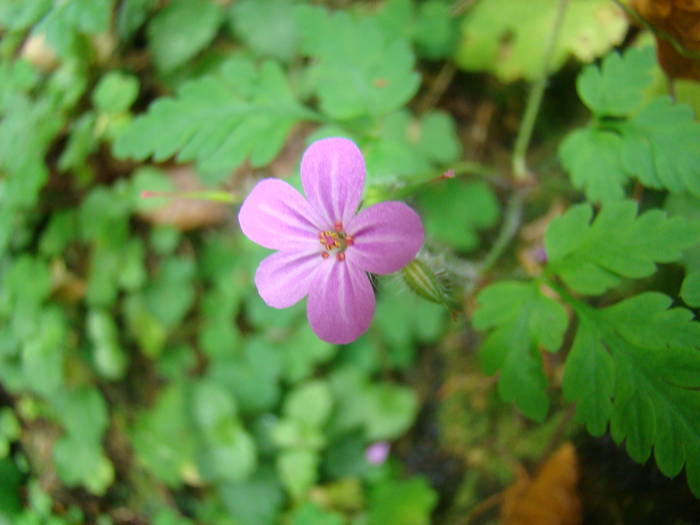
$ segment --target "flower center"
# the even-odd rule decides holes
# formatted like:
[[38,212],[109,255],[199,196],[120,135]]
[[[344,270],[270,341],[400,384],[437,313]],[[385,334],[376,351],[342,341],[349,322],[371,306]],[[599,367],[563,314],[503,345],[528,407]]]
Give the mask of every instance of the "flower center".
[[327,230],[319,233],[319,240],[323,250],[321,253],[322,258],[324,259],[328,258],[331,254],[335,254],[338,261],[345,261],[345,249],[353,244],[353,238],[344,232],[342,223],[339,222],[334,224],[334,230]]

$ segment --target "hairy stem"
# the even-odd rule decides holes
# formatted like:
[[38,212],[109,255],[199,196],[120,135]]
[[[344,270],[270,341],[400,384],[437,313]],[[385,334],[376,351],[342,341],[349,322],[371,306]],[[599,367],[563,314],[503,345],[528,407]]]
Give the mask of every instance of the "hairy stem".
[[503,221],[502,220],[501,228],[495,241],[490,250],[481,264],[479,269],[482,274],[490,269],[494,264],[502,255],[517,232],[520,225],[524,200],[527,190],[525,189],[517,189],[511,196],[507,204]]
[[526,155],[546,86],[549,73],[550,64],[563,23],[564,17],[569,0],[559,0],[552,29],[544,56],[541,73],[532,85],[528,99],[524,115],[519,128],[515,143],[512,165],[515,180],[521,180],[527,178],[528,172],[526,161]]

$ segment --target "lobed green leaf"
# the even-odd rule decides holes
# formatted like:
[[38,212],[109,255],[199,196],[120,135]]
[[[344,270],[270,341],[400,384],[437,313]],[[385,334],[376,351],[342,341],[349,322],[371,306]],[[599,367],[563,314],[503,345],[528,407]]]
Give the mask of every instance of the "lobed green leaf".
[[295,100],[280,65],[267,61],[259,69],[249,60],[239,57],[228,60],[216,73],[185,83],[175,96],[156,100],[145,115],[140,116],[119,136],[114,145],[114,154],[121,158],[130,157],[141,160],[151,156],[158,162],[173,156],[180,162],[196,161],[198,169],[212,181],[221,180],[248,158],[254,167],[265,165],[279,153],[291,128],[301,120],[315,118],[313,113],[303,107]]
[[153,17],[149,22],[147,30],[149,44],[157,69],[162,72],[168,72],[184,64],[193,58],[196,54],[207,46],[215,36],[222,18],[221,7],[211,0],[175,0],[170,2]]
[[637,204],[632,201],[618,201],[606,204],[591,223],[593,211],[589,204],[582,204],[572,207],[562,216],[552,221],[545,236],[545,245],[547,252],[549,269],[563,279],[568,286],[579,293],[593,295],[603,293],[608,289],[618,285],[623,278],[642,278],[653,274],[656,270],[656,263],[674,262],[681,258],[683,250],[700,242],[700,224],[678,217],[669,218],[662,210],[651,210],[637,216]]
[[484,371],[489,374],[500,373],[498,392],[504,400],[515,403],[528,417],[540,421],[546,416],[549,404],[546,379],[542,367],[542,359],[538,349],[540,345],[548,351],[556,351],[560,347],[568,322],[565,310],[558,302],[542,294],[536,282],[524,283],[505,281],[487,286],[477,297],[478,307],[472,319],[476,329],[491,331],[480,347],[479,355]]
[[654,51],[650,45],[642,48],[630,48],[622,55],[616,52],[609,54],[602,62],[600,66],[590,65],[583,69],[577,80],[577,89],[580,97],[593,113],[599,116],[625,116],[630,115],[643,104],[645,91],[649,88],[653,80],[652,72],[656,62]]
[[685,462],[690,486],[696,495],[700,495],[700,420],[697,416],[700,406],[700,323],[694,320],[691,312],[682,308],[669,308],[673,301],[662,293],[648,292],[630,298],[599,311],[580,304],[576,308],[580,321],[572,350],[566,362],[563,385],[565,397],[577,403],[577,414],[586,424],[589,431],[595,435],[602,434],[609,421],[612,434],[617,442],[625,441],[628,454],[639,463],[649,458],[653,446],[657,465],[666,476],[676,476]]

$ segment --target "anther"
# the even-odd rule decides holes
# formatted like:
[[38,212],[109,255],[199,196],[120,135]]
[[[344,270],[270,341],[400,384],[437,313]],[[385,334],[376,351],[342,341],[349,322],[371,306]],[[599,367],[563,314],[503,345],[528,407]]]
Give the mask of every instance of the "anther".
[[340,232],[343,230],[343,226],[342,222],[336,222],[334,225],[334,229],[338,232]]
[[327,259],[329,257],[329,253],[324,251],[325,252],[321,252],[321,256],[323,259]]
[[350,236],[346,236],[344,240],[346,246],[350,246],[353,245],[353,238]]
[[345,253],[341,253],[343,252],[337,254],[337,260],[341,262],[344,261],[345,261]]

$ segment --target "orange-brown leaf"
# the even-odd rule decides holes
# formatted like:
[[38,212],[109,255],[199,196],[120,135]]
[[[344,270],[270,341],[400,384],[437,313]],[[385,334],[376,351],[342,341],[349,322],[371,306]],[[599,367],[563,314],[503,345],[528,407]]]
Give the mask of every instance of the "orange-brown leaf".
[[578,467],[575,449],[571,443],[566,443],[545,461],[534,478],[522,476],[505,492],[501,513],[500,525],[578,525],[581,521],[581,506],[577,489],[578,475]]
[[[632,0],[632,7],[655,28],[665,33],[671,37],[687,51],[691,53],[700,53],[700,0]],[[700,80],[700,60],[679,53],[669,41],[661,35],[657,34],[657,53],[660,64],[669,77]]]

